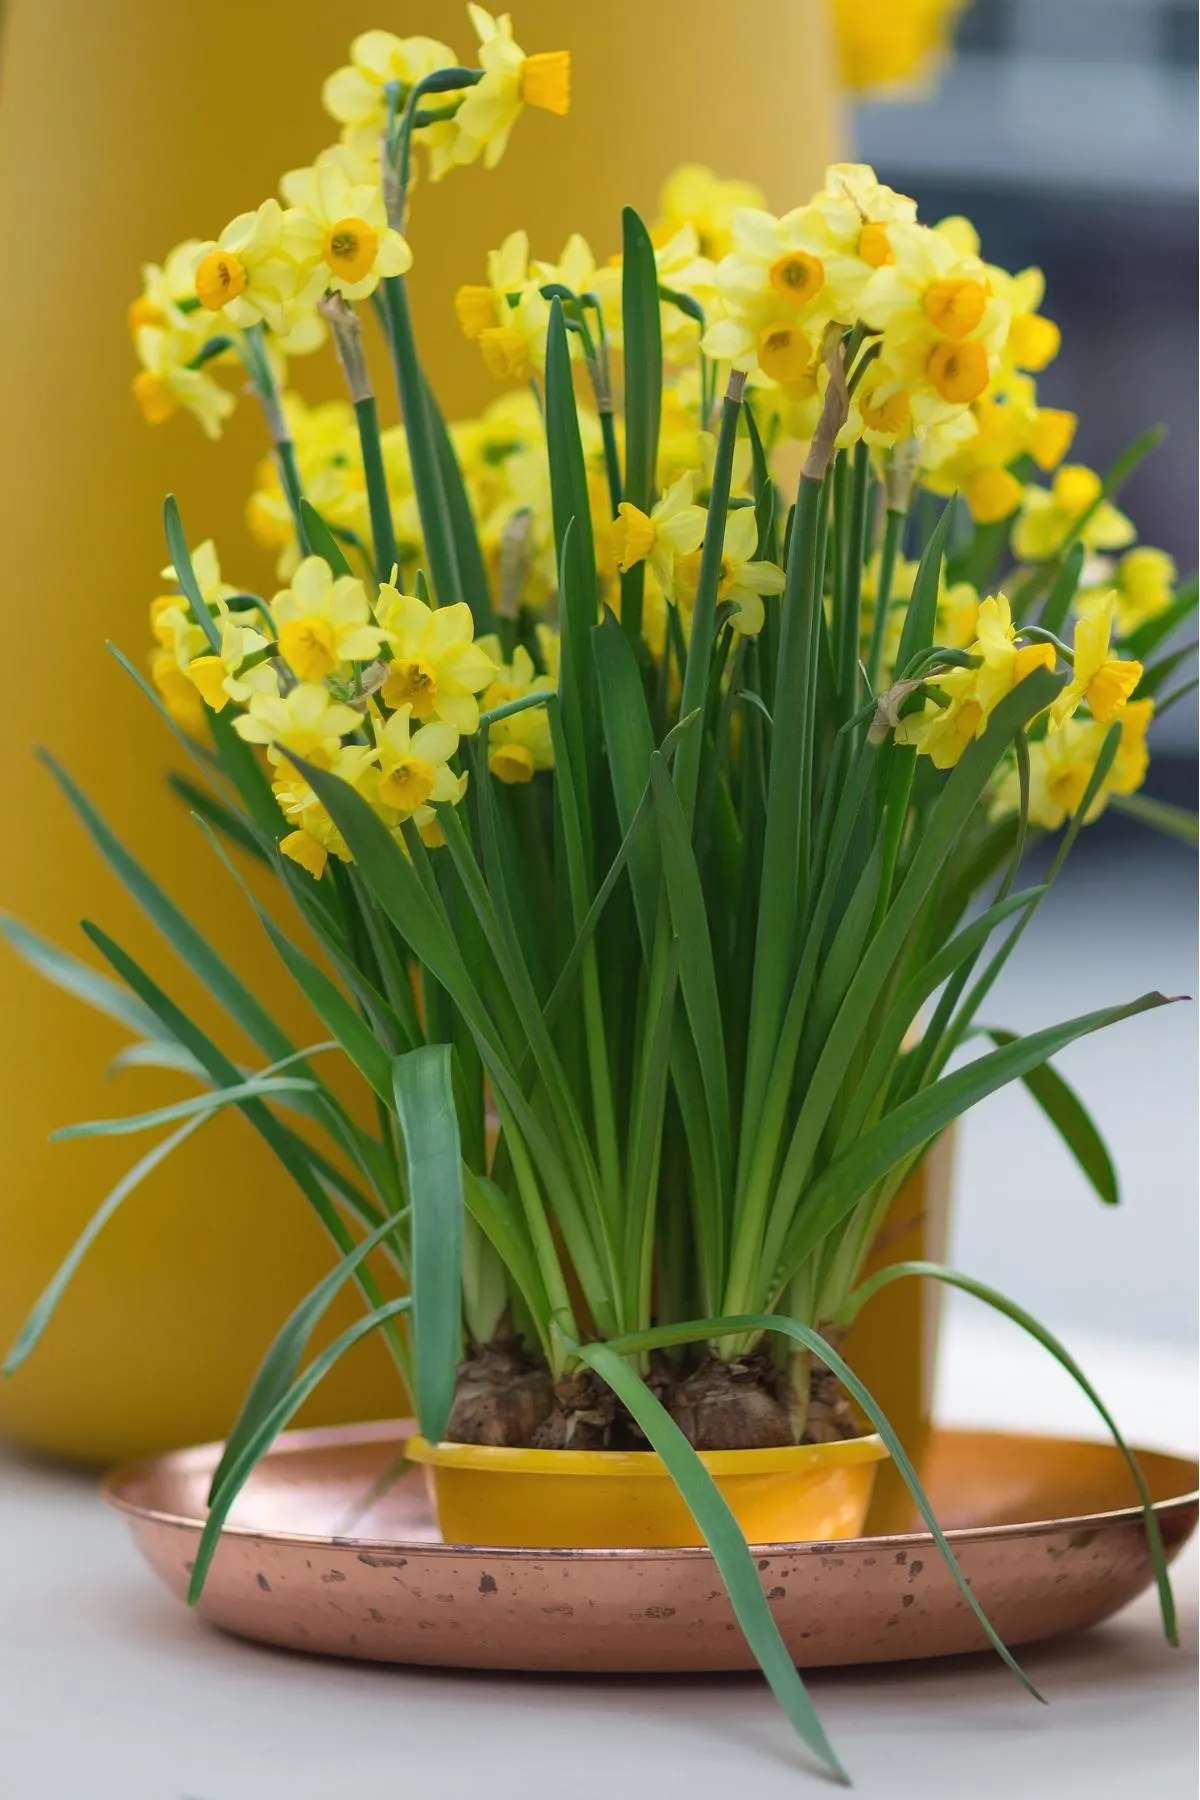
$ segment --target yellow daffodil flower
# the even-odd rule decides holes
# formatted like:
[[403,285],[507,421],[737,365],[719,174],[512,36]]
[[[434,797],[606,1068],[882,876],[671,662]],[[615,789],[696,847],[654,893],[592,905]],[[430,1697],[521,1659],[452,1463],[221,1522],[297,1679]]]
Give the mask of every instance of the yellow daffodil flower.
[[[490,724],[488,734],[488,766],[491,773],[508,786],[529,783],[537,771],[551,769],[555,761],[546,707],[538,704]],[[558,635],[543,628],[539,633],[540,647],[549,672],[540,676],[526,648],[518,644],[509,663],[503,662],[498,638],[490,637],[480,640],[480,647],[489,655],[498,672],[481,699],[485,712],[536,692],[554,692],[557,682]]]
[[676,558],[696,551],[702,542],[707,521],[707,511],[694,503],[695,475],[689,472],[681,476],[653,507],[649,516],[627,501],[621,503],[611,529],[613,548],[619,570],[624,574],[641,560],[647,560],[664,595],[669,599],[673,595]]
[[[1074,719],[1052,734],[1030,744],[1029,820],[1032,824],[1048,831],[1058,830],[1080,807],[1110,728],[1095,721]],[[1103,811],[1111,795],[1135,793],[1143,784],[1150,760],[1145,739],[1154,711],[1153,700],[1128,702],[1120,714],[1121,736],[1115,759],[1088,812],[1085,823],[1093,822]],[[993,819],[1018,811],[1020,804],[1020,780],[1014,765],[999,784],[989,809]]]
[[380,693],[385,705],[396,710],[408,706],[413,720],[441,720],[465,736],[478,730],[479,714],[478,696],[496,676],[495,662],[474,639],[474,622],[469,606],[462,602],[432,609],[418,598],[402,594],[391,584],[382,584],[375,612],[392,652],[389,675]]
[[322,557],[310,556],[299,563],[290,587],[276,594],[270,606],[278,628],[279,653],[301,682],[314,682],[336,672],[342,663],[368,661],[378,654],[383,635],[374,621],[363,583],[352,576],[335,577],[329,565]]
[[[208,646],[208,638],[202,626],[193,619],[188,601],[180,592],[160,596],[151,602],[150,621],[152,634],[160,646],[171,651],[181,670],[186,670],[190,662]],[[191,551],[192,570],[203,601],[212,615],[222,622],[226,616],[229,600],[238,590],[223,580],[217,550],[212,540],[206,540]],[[178,582],[178,576],[172,564],[159,571],[164,580]]]
[[[301,773],[283,761],[271,786],[284,816],[297,828],[279,842],[280,852],[319,880],[331,854],[346,862],[353,860],[348,846],[329,814]],[[329,771],[369,798],[368,790],[377,777],[370,749],[360,744],[338,747],[328,763]]]
[[204,738],[207,728],[205,705],[197,688],[180,667],[176,658],[172,652],[160,649],[152,653],[149,666],[152,680],[171,719],[190,737]]
[[495,167],[505,150],[511,130],[524,104],[564,116],[570,109],[570,54],[564,51],[527,55],[513,39],[511,18],[507,13],[496,18],[479,5],[469,4],[467,11],[480,41],[479,60],[484,72],[481,82],[469,89],[454,119],[455,133],[443,157],[434,159],[430,168],[435,180],[450,166],[472,162],[482,154],[487,169]]
[[1018,646],[1007,597],[1000,595],[985,599],[979,606],[975,639],[969,650],[981,659],[978,667],[954,668],[936,677],[936,685],[948,703],[941,705],[930,699],[922,712],[902,719],[895,731],[896,743],[913,745],[920,754],[928,755],[936,767],[944,770],[956,765],[966,747],[982,734],[993,710],[1021,680],[1038,667],[1054,668],[1056,660],[1053,646],[1042,643]]
[[1142,624],[1164,612],[1172,603],[1177,573],[1175,560],[1165,551],[1147,546],[1137,546],[1124,554],[1114,566],[1105,560],[1098,571],[1104,577],[1085,586],[1076,595],[1075,610],[1080,616],[1089,616],[1102,609],[1111,595],[1115,597],[1115,620],[1118,637],[1126,638]]
[[[756,636],[764,623],[763,596],[782,592],[786,581],[783,570],[767,561],[753,559],[758,537],[758,524],[754,509],[747,506],[729,511],[724,531],[721,568],[717,594],[717,604],[733,603],[738,609],[730,621],[735,632],[745,636]],[[676,559],[676,598],[690,614],[694,603],[702,552],[697,549]]]
[[[459,66],[454,50],[434,39],[421,36],[402,38],[378,28],[361,34],[350,44],[349,63],[328,76],[321,93],[325,111],[343,127],[343,138],[349,145],[369,151],[377,160],[379,140],[387,119],[387,84],[398,83],[402,101],[417,82],[440,69]],[[455,134],[451,121],[439,121],[415,131],[414,141],[430,150],[445,147]],[[446,93],[438,96],[439,105],[447,105],[459,95]]]
[[896,88],[924,80],[948,50],[952,25],[965,0],[834,0],[835,39],[842,82],[848,90],[859,93]]
[[351,301],[365,298],[375,290],[381,278],[402,274],[412,265],[412,252],[402,235],[388,225],[382,191],[378,184],[352,184],[344,170],[330,163],[294,173],[288,178],[288,198],[293,202],[283,216],[283,246],[317,290],[332,289]]
[[[1084,465],[1065,465],[1059,469],[1049,490],[1030,486],[1026,491],[1023,508],[1010,536],[1013,554],[1024,561],[1042,561],[1058,553],[1076,528],[1081,517],[1094,505],[1102,491],[1101,478]],[[1106,499],[1097,506],[1079,534],[1086,548],[1094,550],[1118,550],[1131,543],[1136,533],[1131,521]]]
[[891,260],[872,271],[861,293],[861,318],[881,335],[880,368],[890,370],[909,395],[916,423],[923,428],[981,398],[996,371],[1009,323],[1009,309],[994,293],[987,268],[977,256],[960,251],[948,236],[915,223],[898,220],[887,228]]
[[281,335],[289,328],[289,308],[297,299],[298,266],[283,250],[283,212],[278,201],[270,197],[254,211],[240,214],[226,226],[217,240],[197,245],[193,276],[195,296],[209,313],[221,313],[230,323],[245,328],[264,321]]
[[1111,591],[1102,604],[1089,614],[1077,620],[1074,633],[1074,670],[1071,680],[1051,709],[1051,730],[1072,716],[1081,703],[1086,704],[1095,720],[1103,724],[1111,723],[1121,711],[1140,681],[1143,670],[1140,662],[1122,659],[1111,654],[1111,640],[1117,598]]
[[457,804],[466,790],[466,777],[455,774],[447,764],[458,748],[459,734],[454,727],[441,721],[429,723],[412,730],[412,708],[407,704],[398,708],[384,723],[377,725],[375,759],[380,773],[374,800],[402,820],[414,817],[418,826],[434,823],[434,806],[441,803]]
[[684,164],[673,171],[661,189],[659,197],[659,217],[652,234],[657,244],[666,244],[685,226],[693,227],[696,234],[698,254],[715,261],[733,248],[732,223],[734,211],[739,208],[766,209],[765,197],[754,184],[744,181],[719,179],[711,169],[699,164]]
[[863,264],[832,246],[816,208],[810,204],[778,218],[764,210],[736,209],[732,224],[734,248],[717,266],[716,279],[723,316],[708,326],[702,341],[705,354],[746,371],[757,367],[774,380],[785,383],[802,379],[808,372],[827,321],[855,317]]
[[921,477],[923,485],[938,494],[962,493],[977,524],[995,523],[1012,515],[1023,503],[1026,487],[1010,467],[1026,454],[1049,472],[1069,449],[1076,423],[1075,414],[1038,407],[1034,382],[1029,377],[1014,372],[973,404],[968,415],[974,429],[964,435],[957,430],[959,420],[931,428],[922,446]]
[[190,661],[185,672],[210,709],[219,713],[230,700],[243,704],[254,694],[274,695],[278,693],[278,677],[269,660],[256,660],[251,668],[245,670],[244,665],[261,656],[269,647],[267,638],[258,630],[227,618],[222,629],[220,654],[207,652]]
[[323,683],[302,682],[283,695],[251,695],[247,712],[234,721],[236,732],[248,742],[267,746],[272,762],[282,762],[280,751],[288,751],[320,766],[330,767],[344,737],[360,731],[364,720],[354,708],[333,700]]
[[188,321],[179,327],[142,324],[135,330],[134,345],[141,366],[132,383],[133,397],[147,423],[154,425],[164,423],[182,409],[197,419],[206,436],[216,440],[235,405],[235,397],[214,379],[209,366],[194,369],[190,365],[212,333],[210,323],[203,329]]

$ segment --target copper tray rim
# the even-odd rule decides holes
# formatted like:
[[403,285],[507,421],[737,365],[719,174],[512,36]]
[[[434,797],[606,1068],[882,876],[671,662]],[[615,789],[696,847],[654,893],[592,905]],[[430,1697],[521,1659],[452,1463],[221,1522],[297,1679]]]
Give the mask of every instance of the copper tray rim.
[[[706,1546],[577,1548],[500,1546],[349,1534],[308,1533],[226,1522],[220,1536],[281,1545],[322,1546],[330,1550],[412,1550],[423,1556],[460,1558],[465,1554],[539,1563],[562,1560],[599,1564],[622,1560],[674,1562],[681,1558],[712,1561],[711,1551]],[[205,1519],[144,1505],[123,1492],[168,1464],[215,1463],[224,1447],[222,1439],[124,1461],[103,1475],[99,1493],[105,1504],[132,1519],[183,1530],[203,1531]],[[350,1446],[383,1442],[399,1447],[418,1431],[413,1419],[386,1419],[345,1425],[302,1428],[281,1433],[263,1459],[305,1451],[336,1450]],[[1135,1503],[1125,1507],[1040,1520],[945,1528],[944,1535],[950,1544],[1056,1534],[1066,1529],[1125,1526],[1141,1520],[1144,1509]],[[925,1531],[840,1539],[766,1542],[749,1546],[753,1550],[813,1556],[884,1549],[934,1545],[932,1533]],[[1156,1517],[1187,1508],[1200,1510],[1200,1471],[1195,1457],[1146,1445],[1130,1444],[1132,1456],[1154,1455],[1198,1471],[1196,1487],[1152,1502]],[[937,1426],[939,1435],[967,1435],[1060,1445],[1105,1446],[1105,1439],[1079,1439],[1071,1434],[996,1430],[987,1427]]]

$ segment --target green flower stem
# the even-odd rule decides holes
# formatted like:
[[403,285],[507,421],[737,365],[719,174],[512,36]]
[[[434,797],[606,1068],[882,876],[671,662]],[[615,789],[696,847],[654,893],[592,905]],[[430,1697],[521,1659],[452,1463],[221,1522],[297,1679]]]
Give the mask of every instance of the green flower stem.
[[265,348],[264,326],[258,324],[248,328],[243,337],[243,362],[262,406],[282,486],[292,517],[301,554],[307,556],[311,552],[301,508],[302,489],[294,446],[283,409],[281,397]]
[[384,279],[385,303],[392,353],[418,508],[432,585],[440,605],[456,600],[460,587],[456,558],[437,468],[436,452],[426,408],[406,286],[403,275]]
[[[708,521],[701,558],[680,710],[681,718],[705,707],[708,676],[716,633],[717,590],[719,585],[734,454],[746,374],[733,370],[730,375],[723,406],[708,507]],[[674,780],[689,828],[694,818],[704,734],[702,729],[687,734],[674,764]]]
[[886,513],[867,662],[868,683],[873,694],[878,691],[887,631],[887,619],[896,560],[906,521],[907,514],[890,508]]
[[819,601],[817,559],[821,540],[820,520],[827,501],[826,482],[802,475],[789,551],[786,586],[782,597],[779,666],[772,715],[788,727],[772,731],[759,911],[752,983],[746,1078],[742,1115],[743,1147],[754,1142],[777,1046],[786,997],[790,990],[799,906],[801,796],[804,790],[804,764],[811,723],[809,697],[812,629]]
[[841,614],[835,647],[838,690],[847,711],[852,713],[857,702],[858,671],[861,627],[861,592],[867,533],[871,482],[870,450],[861,440],[855,447],[850,495],[850,510],[847,524],[845,561],[842,578]]
[[364,467],[377,578],[382,582],[391,580],[398,561],[391,507],[383,461],[376,402],[373,395],[367,395],[354,403]]

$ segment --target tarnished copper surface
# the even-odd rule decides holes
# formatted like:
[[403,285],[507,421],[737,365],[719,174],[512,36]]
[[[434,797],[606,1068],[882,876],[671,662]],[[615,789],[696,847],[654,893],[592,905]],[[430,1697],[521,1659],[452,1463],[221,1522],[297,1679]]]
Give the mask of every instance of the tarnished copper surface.
[[[242,1636],[295,1649],[374,1660],[495,1669],[582,1671],[718,1671],[753,1666],[707,1550],[544,1552],[444,1545],[438,1540],[421,1473],[399,1455],[408,1427],[396,1422],[285,1434],[252,1477],[221,1540],[198,1611],[208,1622]],[[1006,1642],[1016,1645],[1092,1625],[1117,1611],[1151,1583],[1151,1567],[1130,1475],[1115,1449],[1095,1442],[943,1430],[934,1435],[922,1475],[975,1593]],[[798,1666],[890,1661],[979,1650],[986,1643],[927,1533],[755,1548],[756,1560],[782,1634]],[[108,1478],[105,1498],[125,1513],[140,1551],[167,1586],[182,1598],[195,1552],[206,1486],[220,1447],[204,1446],[128,1466]],[[1188,1540],[1197,1520],[1196,1463],[1155,1452],[1138,1452],[1170,1557]]]

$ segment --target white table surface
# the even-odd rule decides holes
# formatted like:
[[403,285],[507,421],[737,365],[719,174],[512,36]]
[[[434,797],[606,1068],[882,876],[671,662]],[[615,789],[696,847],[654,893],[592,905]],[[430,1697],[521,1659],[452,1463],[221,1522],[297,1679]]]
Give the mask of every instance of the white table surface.
[[[462,1674],[323,1662],[224,1639],[187,1614],[142,1566],[120,1520],[97,1502],[92,1482],[10,1458],[0,1462],[0,1791],[10,1800],[355,1800],[378,1794],[424,1800],[635,1800],[677,1793],[691,1800],[768,1799],[837,1790],[810,1774],[774,1703],[757,1677],[600,1679]],[[1172,1652],[1161,1639],[1153,1596],[1144,1597],[1103,1628],[1022,1656],[1051,1704],[1039,1708],[989,1656],[875,1670],[815,1672],[810,1685],[833,1738],[867,1800],[1042,1800],[1190,1800],[1197,1790],[1196,1719],[1196,1545],[1175,1566],[1185,1648]],[[940,1413],[949,1422],[1099,1435],[1078,1395],[1016,1332],[954,1306],[948,1314]],[[1071,1343],[1126,1430],[1142,1443],[1187,1452],[1196,1444],[1195,1362],[1178,1349],[1073,1338]]]

